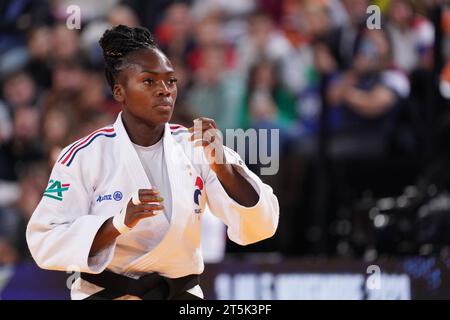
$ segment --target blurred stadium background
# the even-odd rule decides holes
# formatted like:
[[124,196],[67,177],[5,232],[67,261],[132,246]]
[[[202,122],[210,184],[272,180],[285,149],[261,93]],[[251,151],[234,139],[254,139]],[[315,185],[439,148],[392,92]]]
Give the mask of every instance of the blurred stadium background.
[[[214,118],[222,130],[229,128],[280,129],[280,142],[270,147],[280,149],[280,169],[277,175],[260,177],[273,187],[281,206],[280,226],[274,238],[246,247],[240,247],[226,240],[224,227],[212,217],[205,217],[204,228],[206,270],[202,282],[207,297],[211,299],[450,299],[450,31],[450,2],[435,0],[229,0],[153,1],[123,0],[88,1],[80,0],[0,0],[0,299],[68,299],[66,284],[70,274],[39,270],[30,258],[24,235],[26,225],[46,186],[49,172],[61,148],[99,127],[113,122],[121,107],[114,101],[104,79],[101,50],[97,42],[104,30],[113,25],[146,26],[153,32],[160,46],[174,64],[179,81],[177,106],[172,122],[190,126],[192,120],[199,115]],[[369,30],[367,8],[372,4],[378,5],[382,12],[381,29]],[[80,7],[81,29],[70,30],[66,24],[70,4]],[[251,165],[257,173],[262,164]]]

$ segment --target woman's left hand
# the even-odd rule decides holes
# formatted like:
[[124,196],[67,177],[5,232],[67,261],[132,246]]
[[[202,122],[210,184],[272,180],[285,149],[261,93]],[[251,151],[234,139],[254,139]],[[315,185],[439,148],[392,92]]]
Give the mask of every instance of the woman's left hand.
[[205,155],[212,169],[217,173],[221,165],[226,164],[226,161],[224,155],[223,141],[223,137],[214,120],[209,118],[201,117],[194,120],[194,126],[188,129],[192,134],[190,140],[194,142],[194,147],[203,147]]
[[226,162],[226,158],[224,154],[223,138],[221,132],[217,128],[215,121],[212,119],[202,117],[194,120],[194,126],[188,129],[192,134],[190,140],[194,142],[194,147],[203,147],[205,155],[211,168],[216,174],[218,179],[229,196],[238,203],[247,207],[251,207],[257,204],[259,196],[253,187],[243,176],[233,169],[233,165]]

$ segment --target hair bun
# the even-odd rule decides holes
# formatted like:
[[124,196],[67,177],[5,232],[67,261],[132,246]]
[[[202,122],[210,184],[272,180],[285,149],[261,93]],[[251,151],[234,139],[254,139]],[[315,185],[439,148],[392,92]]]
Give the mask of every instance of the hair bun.
[[152,35],[148,29],[141,27],[130,27],[123,25],[117,25],[105,31],[99,41],[99,43],[103,51],[103,55],[105,60],[105,73],[108,82],[112,89],[116,77],[124,58],[128,53],[141,49],[148,48],[157,48],[156,43]]

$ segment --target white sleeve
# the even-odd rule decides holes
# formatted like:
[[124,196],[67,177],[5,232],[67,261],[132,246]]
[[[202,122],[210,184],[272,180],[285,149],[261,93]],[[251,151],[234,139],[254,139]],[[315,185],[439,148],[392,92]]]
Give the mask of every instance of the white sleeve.
[[207,197],[207,201],[212,213],[220,219],[228,226],[227,233],[230,239],[240,245],[245,245],[257,242],[268,238],[274,235],[278,225],[279,213],[279,206],[277,198],[274,194],[272,188],[262,182],[260,178],[248,169],[237,153],[224,146],[225,151],[224,153],[228,163],[231,163],[236,171],[244,177],[253,187],[259,196],[258,203],[251,207],[246,207],[241,205],[232,199],[227,193],[218,179],[214,171],[209,169],[205,178],[205,188]]
[[95,237],[102,224],[112,215],[97,216],[89,214],[91,188],[83,183],[88,179],[83,176],[79,167],[74,165],[68,167],[56,162],[52,171],[49,183],[39,204],[35,210],[27,226],[26,237],[31,254],[38,265],[44,269],[67,271],[76,271],[92,273],[99,273],[103,271],[113,258],[115,246],[115,242],[92,257],[88,256]]

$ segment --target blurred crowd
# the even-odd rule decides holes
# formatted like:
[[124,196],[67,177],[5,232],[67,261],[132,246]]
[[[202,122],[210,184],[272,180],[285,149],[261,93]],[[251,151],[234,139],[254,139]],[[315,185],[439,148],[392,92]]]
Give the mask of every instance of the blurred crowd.
[[[450,16],[443,1],[427,0],[314,0],[196,0],[186,1],[154,0],[150,1],[124,0],[89,1],[83,0],[0,0],[0,265],[29,258],[24,236],[27,221],[41,198],[51,169],[62,148],[99,127],[112,123],[121,107],[114,101],[104,78],[103,59],[98,40],[108,27],[119,24],[148,27],[175,67],[178,80],[178,98],[172,122],[190,126],[193,118],[200,116],[213,118],[222,130],[229,128],[257,128],[280,131],[279,149],[281,153],[280,171],[276,176],[261,177],[273,186],[282,204],[280,231],[273,240],[261,245],[258,249],[286,254],[318,253],[309,248],[321,240],[335,217],[328,212],[336,213],[348,201],[352,201],[375,185],[385,190],[414,181],[430,150],[431,125],[438,115],[436,103],[450,97],[450,64],[445,66],[450,50]],[[367,7],[376,3],[381,10],[381,28],[369,29]],[[81,29],[69,29],[66,23],[70,4],[80,7]],[[439,42],[442,50],[437,56],[434,14],[440,8],[441,27]],[[400,165],[383,169],[369,164],[392,163],[394,158]]]

